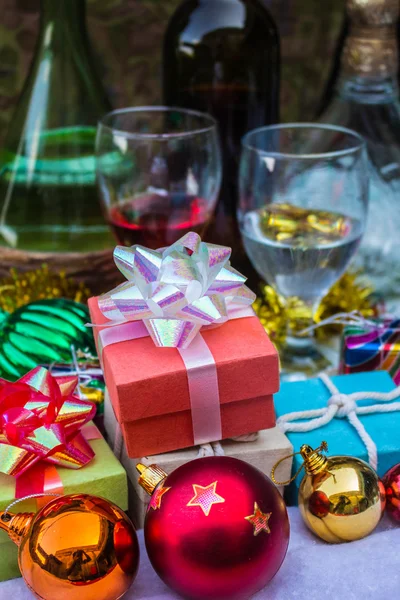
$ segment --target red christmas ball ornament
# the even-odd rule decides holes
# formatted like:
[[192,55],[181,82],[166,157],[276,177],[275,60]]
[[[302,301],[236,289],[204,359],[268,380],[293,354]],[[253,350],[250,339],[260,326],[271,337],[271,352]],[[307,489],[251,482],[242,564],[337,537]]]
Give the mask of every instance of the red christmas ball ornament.
[[400,522],[400,463],[388,470],[383,479],[383,484],[385,488],[386,498],[386,507],[389,514],[395,521]]
[[182,466],[169,475],[155,465],[148,467],[137,465],[141,475],[139,482],[152,496],[147,510],[144,533],[147,551],[154,569],[166,584],[184,597],[194,600],[245,600],[262,588],[271,580],[279,569],[285,557],[289,540],[289,523],[285,504],[276,487],[261,471],[242,461],[226,457],[208,457],[192,461]]

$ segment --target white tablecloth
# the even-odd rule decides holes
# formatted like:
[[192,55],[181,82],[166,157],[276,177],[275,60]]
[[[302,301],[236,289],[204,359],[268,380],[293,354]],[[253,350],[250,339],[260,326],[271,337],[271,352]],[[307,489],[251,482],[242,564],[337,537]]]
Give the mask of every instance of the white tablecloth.
[[[306,529],[296,508],[290,508],[291,536],[289,550],[284,564],[269,586],[255,596],[255,600],[386,600],[400,600],[400,528],[386,518],[382,520],[378,528],[367,538],[350,544],[330,545],[318,540]],[[152,570],[145,552],[143,542],[143,532],[139,531],[141,550],[141,563],[138,576],[124,600],[171,600],[180,598],[166,587]],[[21,579],[11,581],[0,583],[0,600],[32,600],[32,596]]]

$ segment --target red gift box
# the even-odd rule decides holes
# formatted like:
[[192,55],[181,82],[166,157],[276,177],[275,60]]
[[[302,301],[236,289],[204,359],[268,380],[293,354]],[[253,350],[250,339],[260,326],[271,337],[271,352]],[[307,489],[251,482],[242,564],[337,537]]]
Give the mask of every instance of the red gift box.
[[[195,445],[187,368],[177,348],[160,348],[155,346],[151,338],[147,337],[112,344],[105,347],[102,353],[104,376],[113,407],[123,435],[128,454],[131,458],[167,452]],[[210,350],[216,366],[220,406],[222,439],[230,438],[275,426],[275,415],[272,395],[279,390],[279,361],[277,352],[256,316],[232,320],[219,327],[202,330],[201,335]],[[99,337],[102,325],[109,322],[100,311],[97,298],[90,298],[89,305],[98,352],[101,352]]]

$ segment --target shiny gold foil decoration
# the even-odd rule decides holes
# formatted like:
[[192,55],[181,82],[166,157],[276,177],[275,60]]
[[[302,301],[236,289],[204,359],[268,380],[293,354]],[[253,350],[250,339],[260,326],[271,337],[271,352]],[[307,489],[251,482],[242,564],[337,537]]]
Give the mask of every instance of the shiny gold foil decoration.
[[74,494],[53,499],[36,514],[30,513],[15,514],[0,512],[0,526],[19,547],[18,559],[21,572],[27,585],[36,597],[42,600],[54,600],[60,598],[71,600],[116,600],[124,595],[136,577],[139,561],[139,545],[134,527],[123,511],[112,503],[104,499],[84,494]]
[[[323,454],[327,449],[327,445],[324,441],[316,450],[307,445],[302,446],[299,453],[304,461],[305,474],[299,488],[298,503],[301,514],[306,524],[311,531],[326,542],[333,543],[349,542],[365,537],[375,529],[381,518],[385,505],[385,491],[382,483],[375,472],[365,461],[349,456],[336,456],[328,457]],[[275,477],[275,471],[281,459],[272,470],[271,476],[274,483],[279,484],[290,482],[278,482]],[[292,479],[300,473],[302,466]]]
[[80,383],[79,387],[80,391],[83,395],[85,399],[90,401],[99,406],[103,404],[104,400],[104,388],[88,386]]
[[[269,285],[264,285],[260,295],[252,306],[272,341],[279,345],[284,342],[288,329],[300,331],[310,325],[310,317],[309,308],[298,298],[291,298],[287,301],[281,296]],[[340,312],[348,312],[357,311],[365,317],[370,318],[377,315],[373,297],[374,289],[362,276],[359,272],[348,272],[333,286],[328,294],[322,301],[314,317],[315,324]],[[340,332],[340,326],[332,324],[315,329],[316,338],[322,341],[331,335]]]
[[260,218],[259,225],[265,238],[281,243],[289,243],[293,247],[301,248],[313,245],[325,245],[343,239],[351,227],[351,221],[348,217],[332,212],[315,209],[311,210],[285,203],[267,205],[259,214]]
[[34,301],[44,299],[67,298],[84,303],[91,296],[90,292],[82,283],[78,284],[73,280],[67,277],[65,273],[61,272],[57,274],[50,272],[46,264],[34,271],[23,272],[19,272],[15,269],[10,269],[10,275],[8,278],[0,279],[0,309],[7,312],[12,313],[18,308]]

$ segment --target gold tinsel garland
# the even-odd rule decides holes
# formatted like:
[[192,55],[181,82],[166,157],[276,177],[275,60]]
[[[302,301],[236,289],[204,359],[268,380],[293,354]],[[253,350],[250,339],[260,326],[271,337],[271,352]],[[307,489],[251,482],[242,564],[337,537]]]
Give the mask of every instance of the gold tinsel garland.
[[[359,311],[364,317],[373,317],[377,315],[376,305],[373,297],[374,289],[362,276],[359,272],[350,272],[343,275],[341,279],[336,283],[322,301],[314,317],[314,321],[317,323],[340,312]],[[293,328],[300,323],[301,327],[306,327],[309,323],[309,316],[308,309],[299,298],[291,298],[288,302],[269,285],[262,287],[262,292],[253,305],[255,311],[271,339],[278,344],[283,343],[289,325]],[[329,335],[340,331],[337,325],[329,325],[316,329],[317,339],[323,340]]]
[[[10,278],[0,279],[0,309],[11,313],[21,306],[37,300],[63,297],[72,299],[78,302],[86,302],[90,295],[90,291],[82,284],[78,284],[63,273],[56,274],[49,271],[47,265],[43,265],[40,269],[23,273],[11,268]],[[375,317],[377,312],[373,296],[374,291],[370,284],[364,280],[359,271],[345,274],[333,287],[321,303],[314,317],[316,323],[321,321],[340,312],[350,312],[356,310],[366,317]],[[299,298],[293,298],[288,302],[269,285],[264,285],[262,291],[261,296],[257,298],[253,306],[263,325],[272,340],[278,344],[284,341],[289,323],[293,329],[295,325],[308,326],[308,310]],[[330,334],[338,331],[337,326],[329,325],[316,329],[317,339],[323,339]]]
[[23,272],[19,272],[15,269],[11,269],[9,278],[0,279],[0,309],[7,312],[12,313],[18,308],[31,302],[43,299],[64,298],[68,298],[80,302],[86,302],[90,295],[89,290],[82,284],[78,284],[73,280],[67,277],[65,273],[61,272],[59,274],[50,272],[47,265],[42,265],[42,267],[34,271]]

